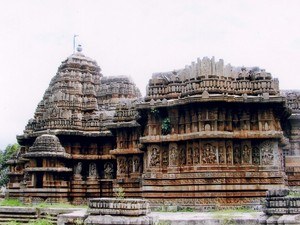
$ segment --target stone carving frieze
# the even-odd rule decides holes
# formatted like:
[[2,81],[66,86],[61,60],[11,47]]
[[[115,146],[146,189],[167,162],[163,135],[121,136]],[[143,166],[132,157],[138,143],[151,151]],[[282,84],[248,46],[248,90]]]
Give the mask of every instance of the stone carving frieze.
[[126,157],[120,156],[122,157],[118,157],[117,160],[117,173],[120,174],[126,174],[127,168],[126,161]]
[[97,178],[97,168],[96,163],[90,163],[89,166],[89,177],[95,178],[96,176]]
[[169,166],[177,166],[178,164],[179,157],[177,144],[175,143],[170,143],[169,148]]
[[300,91],[296,90],[286,90],[284,91],[280,91],[282,92],[280,93],[286,97],[287,104],[290,109],[292,109],[293,112],[297,112],[298,114],[300,111]]
[[273,165],[274,163],[274,153],[273,151],[274,147],[274,143],[270,141],[266,141],[260,144],[261,158],[261,164],[264,165]]
[[155,145],[154,146],[150,146],[150,154],[149,165],[152,167],[159,167],[161,163],[161,154],[159,146]]
[[211,144],[208,143],[203,146],[202,155],[202,160],[203,164],[213,164],[217,163],[217,151],[216,147]]
[[141,173],[142,167],[141,160],[139,156],[134,156],[133,159],[133,172],[137,173]]
[[[202,59],[198,59],[197,62],[185,67],[185,68],[173,71],[172,72],[158,73],[153,74],[152,78],[149,82],[147,92],[146,101],[151,101],[151,99],[164,99],[166,96],[170,98],[175,98],[200,94],[205,92],[210,93],[221,93],[241,95],[258,95],[266,93],[271,95],[275,95],[279,93],[278,80],[272,78],[271,74],[257,67],[234,67],[229,64],[224,66],[224,61],[221,59],[216,62],[213,56],[210,60],[207,56]],[[299,104],[293,103],[293,107],[298,107]]]

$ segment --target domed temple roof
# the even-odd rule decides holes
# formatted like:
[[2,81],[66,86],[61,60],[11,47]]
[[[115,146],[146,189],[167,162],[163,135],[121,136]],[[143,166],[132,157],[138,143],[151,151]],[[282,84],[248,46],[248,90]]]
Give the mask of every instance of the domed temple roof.
[[36,138],[36,139],[32,147],[30,147],[28,153],[25,154],[25,157],[64,157],[69,158],[71,154],[67,154],[61,144],[59,140],[55,135],[45,134]]
[[134,100],[141,97],[140,92],[136,86],[130,78],[125,76],[105,77],[100,73],[101,70],[96,61],[84,55],[80,51],[73,54],[61,63],[56,74],[52,79],[41,101],[38,105],[33,119],[29,120],[23,136],[18,136],[19,141],[26,136],[36,137],[43,133],[62,134],[92,135],[95,136],[111,135],[111,132],[106,128],[106,124],[112,122],[116,107],[119,102],[124,99]]

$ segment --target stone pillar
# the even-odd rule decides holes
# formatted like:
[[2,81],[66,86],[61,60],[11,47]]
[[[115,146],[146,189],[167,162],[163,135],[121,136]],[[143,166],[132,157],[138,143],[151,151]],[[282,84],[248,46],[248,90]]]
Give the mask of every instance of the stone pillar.
[[292,155],[300,156],[300,114],[292,114],[289,119],[289,121],[291,128],[290,142],[291,144],[291,151]]

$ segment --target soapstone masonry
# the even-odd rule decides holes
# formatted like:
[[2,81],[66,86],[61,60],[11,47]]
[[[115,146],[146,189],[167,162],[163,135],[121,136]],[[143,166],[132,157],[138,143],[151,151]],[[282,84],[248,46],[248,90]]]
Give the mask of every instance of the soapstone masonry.
[[206,209],[216,206],[233,206],[237,205],[258,206],[269,188],[286,188],[297,189],[300,184],[300,91],[279,91],[279,80],[272,78],[270,73],[257,67],[234,67],[229,64],[225,66],[223,61],[205,57],[182,69],[169,72],[153,74],[148,84],[146,97],[142,98],[139,90],[130,78],[126,76],[105,77],[101,73],[101,69],[94,60],[84,56],[80,49],[62,62],[57,71],[36,110],[33,119],[29,120],[23,134],[17,137],[21,150],[9,162],[10,167],[8,189],[9,196],[20,198],[25,202],[53,202],[64,201],[76,204],[86,203],[88,199],[98,197],[112,197],[117,195],[116,190],[123,188],[126,198],[146,198],[152,207],[166,206],[182,206]]

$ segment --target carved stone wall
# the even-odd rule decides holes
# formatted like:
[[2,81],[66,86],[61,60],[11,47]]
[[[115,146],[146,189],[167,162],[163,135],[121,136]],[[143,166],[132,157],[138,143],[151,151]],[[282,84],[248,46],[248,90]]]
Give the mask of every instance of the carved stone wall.
[[105,77],[96,62],[78,51],[63,61],[52,80],[36,110],[33,119],[29,120],[23,135],[17,136],[21,147],[20,152],[9,161],[10,168],[8,190],[10,196],[31,198],[43,201],[58,201],[62,199],[78,204],[86,202],[91,197],[112,197],[119,188],[123,188],[126,197],[144,197],[150,200],[152,205],[181,205],[207,209],[215,205],[257,205],[264,196],[266,190],[275,187],[281,188],[288,185],[296,189],[300,184],[300,140],[299,93],[295,91],[279,92],[278,81],[264,70],[257,67],[234,67],[219,60],[204,58],[182,69],[170,72],[153,74],[148,84],[146,97],[141,100],[139,91],[131,79],[125,76]]
[[145,99],[147,101],[161,99],[175,99],[179,97],[192,96],[192,95],[201,94],[205,91],[209,93],[221,93],[241,95],[246,94],[256,95],[269,94],[273,95],[279,93],[279,83],[277,79],[273,79],[270,73],[267,72],[263,69],[256,67],[234,67],[228,64],[224,67],[224,61],[221,59],[216,63],[214,57],[210,59],[205,56],[202,60],[198,58],[196,63],[194,62],[183,69],[175,70],[170,72],[160,73],[154,73],[149,83],[147,90],[147,95]]

